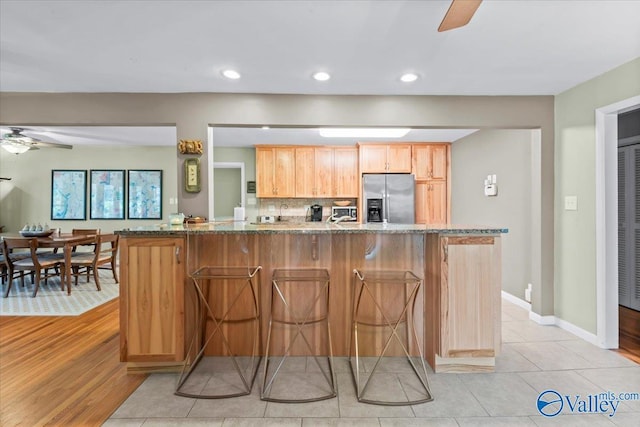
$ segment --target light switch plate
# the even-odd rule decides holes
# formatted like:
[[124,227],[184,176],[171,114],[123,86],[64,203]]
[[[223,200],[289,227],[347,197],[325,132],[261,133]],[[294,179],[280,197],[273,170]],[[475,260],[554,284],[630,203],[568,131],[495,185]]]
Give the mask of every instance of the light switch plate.
[[576,211],[578,210],[577,201],[577,196],[565,196],[564,202],[564,206],[565,210],[572,211]]

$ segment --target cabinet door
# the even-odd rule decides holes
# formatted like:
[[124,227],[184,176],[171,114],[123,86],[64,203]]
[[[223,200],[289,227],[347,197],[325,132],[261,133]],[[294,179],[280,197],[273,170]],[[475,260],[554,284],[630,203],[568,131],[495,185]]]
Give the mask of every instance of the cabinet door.
[[286,197],[295,197],[295,182],[296,178],[295,171],[295,148],[277,147],[275,150],[274,180],[275,186],[275,196],[279,198]]
[[416,180],[428,180],[430,171],[430,151],[429,146],[425,145],[414,145],[413,148],[412,159],[413,167],[412,171],[414,175]]
[[415,219],[416,223],[420,224],[424,224],[428,223],[427,203],[429,198],[428,194],[428,190],[429,184],[426,182],[416,182],[415,187]]
[[296,166],[295,179],[295,193],[296,197],[314,197],[315,181],[315,155],[313,147],[299,147],[295,149],[295,162]]
[[443,285],[441,291],[441,353],[441,357],[493,357],[498,353],[500,346],[500,303],[501,271],[499,237],[485,236],[475,236],[461,237],[442,237],[444,258],[443,265],[447,272],[443,276]]
[[335,187],[333,195],[336,197],[349,197],[356,198],[358,195],[358,150],[355,148],[334,148],[334,167],[333,176]]
[[447,180],[447,162],[448,144],[426,144],[424,145],[414,145],[412,157],[413,168],[412,170],[417,180]]
[[431,181],[428,183],[429,189],[426,204],[426,224],[443,224],[447,223],[447,185],[446,181]]
[[439,144],[430,146],[430,179],[443,180],[447,180],[447,145],[441,145]]
[[256,147],[256,197],[262,198],[265,197],[275,197],[274,167],[275,163],[275,153],[273,148],[269,147]]
[[362,145],[359,147],[360,153],[360,165],[361,173],[385,173],[387,170],[387,145]]
[[184,359],[184,264],[184,240],[180,238],[123,238],[121,242],[120,285],[121,361],[134,362],[149,362],[180,361]]
[[387,167],[386,171],[390,173],[411,173],[411,156],[412,152],[410,144],[391,144],[387,146]]
[[[314,188],[315,197],[331,197],[333,193],[332,187],[333,179],[333,160],[334,154],[332,148],[323,148],[314,148],[315,179],[315,190]],[[298,179],[296,175],[296,182]]]
[[422,181],[416,182],[415,191],[415,207],[416,223],[433,224],[447,224],[447,185],[446,181]]

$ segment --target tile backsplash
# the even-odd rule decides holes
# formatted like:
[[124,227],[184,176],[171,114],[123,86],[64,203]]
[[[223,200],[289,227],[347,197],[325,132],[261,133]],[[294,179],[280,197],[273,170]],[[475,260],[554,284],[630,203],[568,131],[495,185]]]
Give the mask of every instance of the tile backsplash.
[[323,207],[323,219],[327,219],[331,213],[331,208],[333,205],[334,200],[349,200],[354,207],[357,199],[342,198],[338,199],[315,199],[285,198],[281,199],[273,198],[265,198],[263,199],[258,199],[258,215],[263,215],[282,216],[283,219],[301,221],[305,221],[309,215],[309,205],[318,204]]

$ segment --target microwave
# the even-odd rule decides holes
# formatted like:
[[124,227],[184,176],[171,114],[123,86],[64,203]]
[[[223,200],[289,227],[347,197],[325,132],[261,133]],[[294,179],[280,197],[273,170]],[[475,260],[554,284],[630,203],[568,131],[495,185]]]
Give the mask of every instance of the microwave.
[[331,214],[333,219],[335,220],[342,217],[348,216],[351,219],[346,219],[342,221],[357,221],[357,207],[353,206],[339,207],[341,206],[333,206]]

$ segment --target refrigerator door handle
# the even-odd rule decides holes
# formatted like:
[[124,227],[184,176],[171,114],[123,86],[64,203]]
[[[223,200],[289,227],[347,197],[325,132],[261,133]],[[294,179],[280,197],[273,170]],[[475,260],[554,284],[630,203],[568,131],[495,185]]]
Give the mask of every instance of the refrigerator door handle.
[[387,190],[385,189],[383,193],[383,218],[383,222],[389,222],[389,194]]

